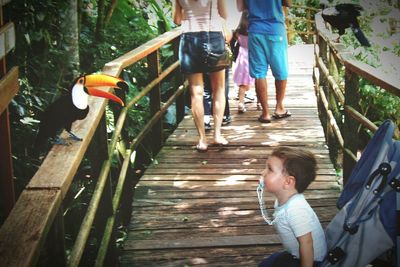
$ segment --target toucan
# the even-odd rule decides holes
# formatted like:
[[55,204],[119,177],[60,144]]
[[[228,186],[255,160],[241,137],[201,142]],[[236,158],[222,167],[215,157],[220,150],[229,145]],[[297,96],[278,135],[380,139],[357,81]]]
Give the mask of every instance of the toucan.
[[363,9],[360,5],[348,3],[341,3],[343,4],[338,4],[333,7],[324,8],[321,14],[323,19],[330,24],[330,25],[338,30],[339,37],[345,33],[345,28],[351,28],[361,45],[369,47],[370,43],[361,29],[358,22],[357,17],[360,16]]
[[[77,120],[81,120],[85,118],[89,111],[88,101],[89,95],[106,98],[114,101],[124,106],[124,102],[118,97],[103,90],[97,89],[94,87],[105,86],[127,90],[128,86],[124,80],[113,76],[102,74],[90,74],[78,77],[74,82],[67,94],[62,96],[48,106],[41,115],[38,133],[36,137],[34,148],[35,151],[41,150],[49,138],[54,137],[61,129],[65,129],[69,133],[71,138],[80,141],[78,140],[83,140],[71,132],[72,123]],[[66,145],[65,139],[58,138],[57,144],[61,144]]]

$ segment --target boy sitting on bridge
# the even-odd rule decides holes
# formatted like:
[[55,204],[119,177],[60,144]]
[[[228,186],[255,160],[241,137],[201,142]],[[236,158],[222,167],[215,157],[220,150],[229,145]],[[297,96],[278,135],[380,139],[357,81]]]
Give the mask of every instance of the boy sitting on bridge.
[[308,267],[317,266],[325,257],[327,249],[324,231],[317,216],[304,197],[303,192],[316,177],[316,159],[312,153],[303,149],[286,147],[278,147],[271,153],[266,162],[266,167],[262,174],[258,191],[264,188],[267,192],[271,193],[276,197],[275,204],[274,221],[269,221],[263,211],[263,216],[267,223],[274,225],[280,237],[286,251],[275,253],[261,262],[258,267],[277,266],[281,266],[290,267],[295,266]]

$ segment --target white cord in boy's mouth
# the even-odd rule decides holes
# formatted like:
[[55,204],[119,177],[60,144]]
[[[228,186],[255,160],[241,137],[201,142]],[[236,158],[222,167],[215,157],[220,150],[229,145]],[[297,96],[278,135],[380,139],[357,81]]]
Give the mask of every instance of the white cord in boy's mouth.
[[273,225],[275,221],[275,219],[271,219],[268,214],[267,210],[264,205],[263,195],[264,189],[264,183],[263,178],[264,177],[260,176],[259,185],[258,183],[257,190],[256,189],[260,208],[261,214],[263,218],[268,225]]

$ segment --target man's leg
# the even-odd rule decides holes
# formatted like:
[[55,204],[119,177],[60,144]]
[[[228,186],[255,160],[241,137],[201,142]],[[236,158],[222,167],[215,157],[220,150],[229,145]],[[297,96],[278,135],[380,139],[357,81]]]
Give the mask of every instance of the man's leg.
[[276,101],[275,114],[284,114],[286,111],[284,107],[283,102],[285,95],[287,80],[275,80],[276,94]]
[[286,35],[282,36],[273,36],[268,44],[268,53],[269,61],[272,72],[275,79],[276,97],[276,105],[273,117],[276,118],[283,118],[289,116],[289,114],[285,108],[283,103],[285,96],[287,82],[288,72],[288,65],[287,44]]
[[229,77],[230,67],[228,68],[226,68],[225,73],[225,107],[223,119],[222,125],[227,125],[231,123],[230,109],[229,102],[229,89],[230,84]]
[[212,92],[209,75],[208,73],[204,73],[203,75],[204,83],[204,126],[206,131],[212,130],[211,129],[211,123],[210,125],[211,120],[212,110]]
[[212,115],[212,105],[211,107],[212,99],[212,91],[210,81],[209,74],[205,73],[203,74],[204,84],[204,115]]
[[262,108],[262,115],[257,119],[261,122],[270,122],[271,117],[269,113],[268,106],[267,84],[266,77],[268,68],[267,51],[267,39],[265,35],[259,34],[249,33],[249,40],[248,38],[249,46],[249,69],[251,77],[255,78],[255,82],[256,92],[258,100],[261,104]]
[[262,113],[260,117],[259,116],[259,120],[270,120],[271,118],[269,112],[268,98],[267,89],[267,82],[266,78],[262,78],[264,79],[257,79],[255,80],[255,84],[256,92],[258,100],[261,104],[262,108]]

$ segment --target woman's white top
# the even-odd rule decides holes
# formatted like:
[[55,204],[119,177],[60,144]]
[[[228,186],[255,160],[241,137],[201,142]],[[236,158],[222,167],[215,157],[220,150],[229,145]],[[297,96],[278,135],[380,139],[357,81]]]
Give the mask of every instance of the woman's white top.
[[[189,32],[212,31],[222,31],[223,19],[219,14],[218,9],[218,0],[178,0],[184,12],[182,23],[182,28],[184,32]],[[212,5],[211,12],[211,22],[210,19],[210,5]]]

